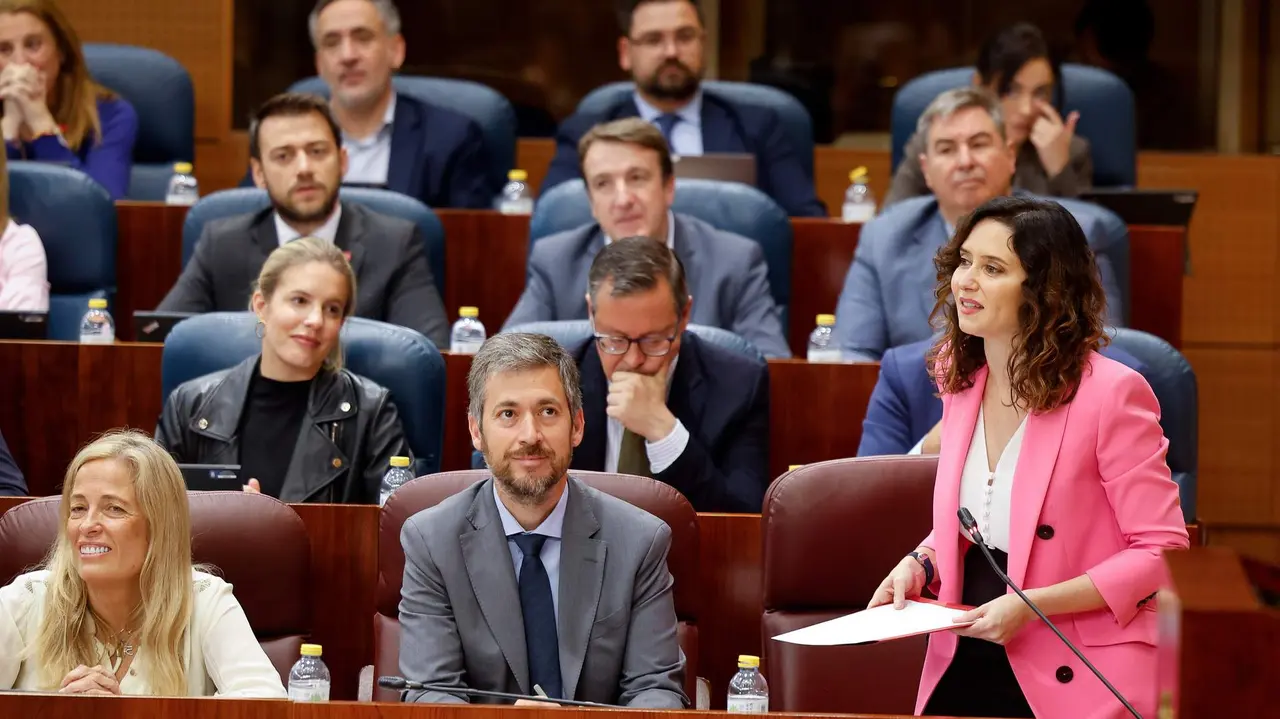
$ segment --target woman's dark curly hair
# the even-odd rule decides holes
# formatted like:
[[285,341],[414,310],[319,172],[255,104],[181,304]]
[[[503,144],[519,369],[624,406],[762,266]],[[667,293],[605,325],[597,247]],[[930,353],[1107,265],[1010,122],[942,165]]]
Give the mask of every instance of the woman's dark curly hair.
[[951,241],[939,250],[934,262],[937,270],[936,302],[931,318],[943,333],[929,353],[929,367],[943,394],[956,393],[972,386],[974,373],[986,363],[983,339],[961,332],[950,280],[960,263],[960,249],[975,227],[985,221],[996,221],[1011,232],[1010,244],[1027,276],[1022,286],[1023,303],[1018,312],[1019,326],[1008,366],[1014,398],[1030,412],[1048,412],[1073,400],[1090,353],[1108,342],[1103,326],[1106,298],[1100,283],[1094,257],[1081,227],[1070,213],[1059,204],[1042,200],[1007,196],[992,199],[961,220]]

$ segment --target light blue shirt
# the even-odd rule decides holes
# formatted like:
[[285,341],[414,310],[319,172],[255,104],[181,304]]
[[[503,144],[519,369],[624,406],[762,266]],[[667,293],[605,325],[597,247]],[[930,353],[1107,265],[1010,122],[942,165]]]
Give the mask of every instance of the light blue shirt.
[[363,138],[354,138],[344,131],[342,135],[343,146],[348,150],[348,170],[342,182],[375,185],[386,185],[388,178],[394,118],[397,96],[393,93],[385,112],[383,126],[371,136]]
[[[669,140],[673,154],[680,155],[700,156],[704,153],[701,126],[701,109],[703,98],[700,88],[688,103],[674,114],[681,118],[673,127]],[[664,113],[659,109],[646,102],[639,93],[633,90],[633,97],[641,118],[656,125],[656,119]]]
[[[569,492],[566,486],[558,502],[551,512],[536,529],[528,533],[544,535],[550,538],[545,542],[539,555],[549,580],[558,630],[559,626],[559,570],[564,519]],[[497,489],[497,481],[495,478],[493,489],[494,499],[502,522],[504,534],[508,539],[507,543],[511,553],[517,584],[523,560],[523,553],[511,537],[526,533],[524,529],[502,502]]]

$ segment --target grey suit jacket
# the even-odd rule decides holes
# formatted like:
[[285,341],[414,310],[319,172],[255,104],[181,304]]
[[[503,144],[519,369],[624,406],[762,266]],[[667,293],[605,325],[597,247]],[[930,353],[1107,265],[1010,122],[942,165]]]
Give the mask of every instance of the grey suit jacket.
[[[889,209],[862,227],[860,238],[838,302],[834,339],[849,358],[876,362],[887,349],[927,339],[934,334],[929,319],[935,303],[935,291],[938,281],[933,258],[950,237],[933,195],[906,200]],[[1105,209],[1084,202],[1052,198],[1069,210],[1080,224],[1094,252],[1107,302],[1108,322],[1122,325],[1122,293],[1111,256],[1128,258],[1128,229]]]
[[[675,212],[674,252],[683,264],[690,292],[693,297],[691,322],[730,330],[753,343],[767,357],[787,358],[791,356],[778,308],[772,296],[762,249],[754,240],[720,230],[702,220]],[[596,255],[605,245],[605,235],[598,224],[594,223],[539,239],[534,245],[528,264],[526,288],[503,328],[531,322],[588,319],[586,298],[589,270]]]
[[[355,315],[415,329],[443,349],[449,346],[450,326],[426,256],[425,241],[413,222],[377,213],[359,204],[344,202],[334,244],[349,253],[349,260],[357,279]],[[178,312],[247,311],[253,286],[269,254],[279,246],[272,209],[221,219],[207,223],[193,254],[176,283],[156,309]]]
[[[1029,142],[1023,143],[1017,155],[1012,186],[1016,189],[1039,195],[1068,198],[1074,198],[1092,187],[1093,169],[1090,146],[1087,140],[1077,135],[1071,139],[1067,164],[1055,177],[1049,178],[1034,146]],[[918,157],[926,150],[924,137],[918,132],[909,139],[904,149],[903,158],[894,174],[890,188],[881,209],[908,198],[931,194],[924,177]]]
[[[682,689],[684,665],[678,643],[671,575],[666,563],[671,537],[670,528],[656,517],[570,478],[560,558],[558,623],[559,653],[565,698],[632,707],[682,709],[689,703]],[[401,625],[400,670],[404,677],[419,682],[532,695],[516,575],[494,498],[491,477],[408,519],[400,536],[406,559],[399,615]],[[409,691],[404,699],[419,702],[466,702],[464,698],[439,693]]]

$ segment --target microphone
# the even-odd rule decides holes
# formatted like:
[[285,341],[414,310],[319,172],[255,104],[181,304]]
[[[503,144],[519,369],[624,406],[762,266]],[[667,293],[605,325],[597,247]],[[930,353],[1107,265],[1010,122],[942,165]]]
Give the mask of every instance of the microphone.
[[403,691],[407,689],[423,691],[431,691],[461,696],[495,698],[515,700],[525,700],[554,703],[565,706],[594,707],[605,707],[618,708],[611,705],[592,702],[553,698],[544,696],[529,695],[422,683],[410,680],[397,676],[383,676],[378,679],[378,685],[386,689]]
[[1057,636],[1085,665],[1126,708],[1136,719],[1142,719],[1141,715],[1133,706],[1082,653],[1049,619],[1035,603],[1000,569],[977,526],[977,522],[967,508],[962,507],[957,511],[961,525],[981,551],[992,568],[1003,582],[1013,589],[1017,595]]

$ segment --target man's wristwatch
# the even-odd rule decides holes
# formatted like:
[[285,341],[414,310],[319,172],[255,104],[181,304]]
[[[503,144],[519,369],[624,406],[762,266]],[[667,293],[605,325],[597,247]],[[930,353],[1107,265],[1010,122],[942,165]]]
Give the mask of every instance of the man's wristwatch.
[[933,564],[928,555],[917,551],[911,551],[908,556],[914,559],[921,564],[925,572],[925,581],[923,586],[927,588],[932,585],[935,575]]

